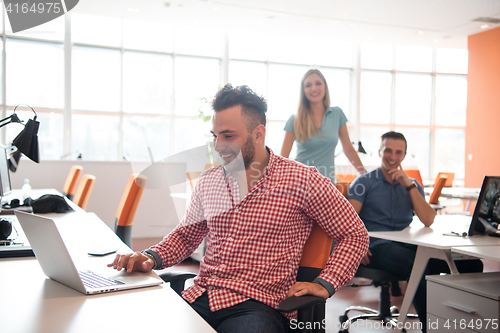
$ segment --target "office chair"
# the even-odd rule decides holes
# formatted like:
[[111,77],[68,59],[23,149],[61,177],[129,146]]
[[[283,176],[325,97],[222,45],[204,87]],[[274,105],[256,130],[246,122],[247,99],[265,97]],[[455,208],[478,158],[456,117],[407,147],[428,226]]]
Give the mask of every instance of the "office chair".
[[[406,281],[405,277],[395,275],[383,270],[365,267],[364,265],[360,265],[354,277],[360,277],[372,280],[370,284],[362,286],[370,286],[381,287],[379,299],[379,309],[377,310],[362,306],[351,306],[346,309],[345,310],[344,314],[339,317],[339,321],[342,328],[338,333],[348,333],[348,327],[353,323],[359,320],[368,320],[383,321],[386,323],[392,323],[394,328],[396,326],[399,315],[397,308],[395,306],[391,306],[390,299],[391,296],[402,296],[398,281]],[[354,310],[364,312],[364,314],[359,315],[349,318],[348,316],[349,312]],[[418,318],[417,314],[408,314],[408,318]],[[357,287],[359,285],[352,285]]]
[[435,180],[436,183],[442,175],[446,175],[447,177],[447,179],[444,185],[444,187],[451,187],[453,186],[454,176],[455,178],[455,173],[453,172],[439,172],[436,178],[436,182]]
[[72,200],[77,186],[78,180],[83,169],[83,167],[78,165],[73,165],[70,170],[66,179],[63,189],[63,195],[67,197],[68,199]]
[[443,174],[437,179],[434,185],[434,188],[429,198],[429,204],[430,204],[432,208],[434,208],[436,212],[443,209],[445,207],[439,204],[439,198],[441,195],[442,190],[447,180],[447,176]]
[[72,201],[81,208],[85,210],[91,193],[96,179],[94,175],[86,174],[82,176],[82,177],[73,199]]
[[120,239],[128,246],[132,249],[132,238],[131,240],[132,226],[136,211],[138,206],[147,181],[147,177],[143,175],[132,174],[130,177],[122,197],[116,214],[115,225],[115,232]]
[[417,169],[405,169],[404,171],[407,176],[414,179],[423,187],[423,183],[421,175],[419,170]]
[[204,167],[204,171],[187,171],[186,173],[187,177],[190,182],[191,189],[193,189],[195,185],[197,180],[202,173],[206,170],[214,166],[212,165],[214,164],[206,164]]

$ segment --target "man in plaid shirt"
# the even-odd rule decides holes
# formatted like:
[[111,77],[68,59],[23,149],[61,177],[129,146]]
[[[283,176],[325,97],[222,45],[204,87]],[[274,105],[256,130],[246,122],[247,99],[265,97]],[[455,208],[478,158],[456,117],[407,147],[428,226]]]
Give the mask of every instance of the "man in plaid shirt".
[[[233,87],[229,84],[219,90],[213,102],[212,132],[216,149],[224,164],[205,171],[197,181],[186,213],[179,225],[158,244],[144,251],[118,256],[108,266],[118,270],[125,269],[129,272],[164,268],[177,264],[190,255],[207,236],[207,249],[193,286],[183,292],[183,297],[217,332],[287,332],[288,320],[294,318],[296,313],[282,314],[275,309],[284,298],[309,294],[327,298],[352,277],[368,247],[368,235],[366,229],[353,208],[332,183],[314,168],[276,155],[265,144],[267,102],[246,86]],[[323,271],[312,283],[295,281],[303,248],[314,224],[318,223],[337,243]]]

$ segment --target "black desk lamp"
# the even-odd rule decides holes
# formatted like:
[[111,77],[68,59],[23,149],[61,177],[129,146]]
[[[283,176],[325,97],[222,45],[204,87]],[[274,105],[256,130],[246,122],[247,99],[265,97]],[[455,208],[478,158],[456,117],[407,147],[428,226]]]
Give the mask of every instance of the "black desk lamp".
[[11,144],[16,147],[17,151],[13,154],[11,160],[9,160],[9,169],[14,172],[16,171],[19,160],[22,153],[34,162],[39,163],[39,152],[38,137],[37,135],[40,123],[36,121],[37,117],[36,113],[33,108],[29,107],[35,114],[34,119],[29,119],[27,123],[25,124],[20,120],[15,112],[19,104],[14,108],[14,113],[10,116],[0,120],[0,128],[11,123],[19,123],[25,126],[23,130],[19,133]]

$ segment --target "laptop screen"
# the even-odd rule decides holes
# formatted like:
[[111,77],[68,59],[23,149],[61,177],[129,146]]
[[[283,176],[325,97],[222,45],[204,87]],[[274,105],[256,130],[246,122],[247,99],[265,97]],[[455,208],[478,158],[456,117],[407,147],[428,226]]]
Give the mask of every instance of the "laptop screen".
[[8,163],[7,150],[5,146],[0,145],[0,197],[2,197],[10,193],[11,191],[11,186],[9,168]]
[[500,177],[485,176],[473,216],[469,231],[469,236],[480,234],[493,234],[498,233],[500,220]]

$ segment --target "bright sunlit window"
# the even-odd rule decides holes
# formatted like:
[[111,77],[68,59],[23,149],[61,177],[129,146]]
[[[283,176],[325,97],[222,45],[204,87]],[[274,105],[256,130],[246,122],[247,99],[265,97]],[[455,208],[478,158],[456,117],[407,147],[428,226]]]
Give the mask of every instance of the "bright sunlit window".
[[[459,179],[464,175],[468,50],[438,49],[412,46],[348,43],[311,35],[306,37],[283,33],[278,34],[253,31],[220,30],[201,25],[172,26],[167,22],[141,22],[133,20],[73,13],[68,15],[71,25],[71,45],[65,37],[65,20],[60,18],[20,34],[11,34],[6,21],[5,59],[1,58],[0,75],[5,75],[6,95],[0,97],[4,104],[4,116],[10,115],[16,104],[25,103],[39,109],[41,159],[74,159],[80,155],[86,160],[103,160],[156,161],[206,144],[212,140],[210,134],[211,122],[200,118],[200,111],[206,117],[212,114],[211,101],[217,90],[228,81],[236,86],[245,84],[268,100],[266,144],[279,154],[285,133],[283,129],[286,120],[297,111],[301,88],[300,81],[305,72],[312,67],[320,68],[329,84],[331,105],[341,107],[349,120],[348,128],[352,142],[361,140],[368,154],[360,157],[367,166],[379,165],[380,135],[389,130],[396,130],[404,133],[408,141],[408,153],[403,166],[419,168],[424,178],[434,178],[438,171],[454,171]],[[14,125],[3,131],[6,140],[12,140],[17,133]],[[341,153],[336,160],[337,164],[349,163]],[[70,76],[64,73],[66,62],[72,63]],[[31,117],[24,109],[18,113],[27,119]],[[296,41],[308,39],[307,46]]]

